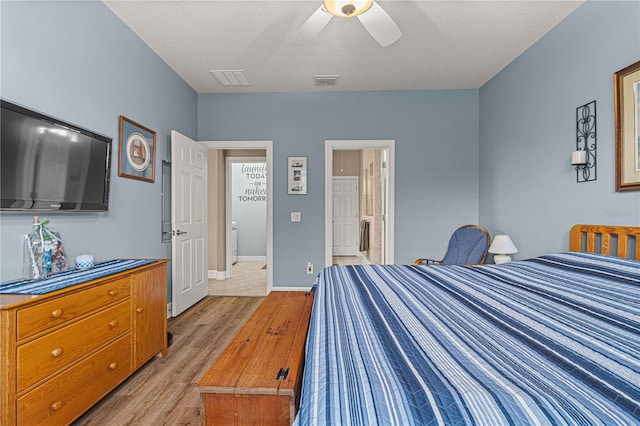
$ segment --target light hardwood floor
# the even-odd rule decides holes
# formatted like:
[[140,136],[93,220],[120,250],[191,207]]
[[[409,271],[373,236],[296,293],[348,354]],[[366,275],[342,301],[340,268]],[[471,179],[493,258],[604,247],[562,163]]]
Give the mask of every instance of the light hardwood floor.
[[205,423],[199,394],[195,388],[197,382],[261,303],[264,297],[213,297],[209,296],[178,317],[169,320],[168,329],[173,335],[173,344],[169,348],[167,357],[163,358],[158,356],[154,358],[75,422],[73,426],[86,425],[155,425],[200,425]]

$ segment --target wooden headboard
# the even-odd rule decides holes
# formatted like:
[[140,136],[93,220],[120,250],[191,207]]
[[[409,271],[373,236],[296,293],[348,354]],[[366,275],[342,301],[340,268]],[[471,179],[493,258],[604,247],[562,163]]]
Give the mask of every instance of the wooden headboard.
[[625,258],[633,258],[640,261],[640,227],[613,226],[577,224],[573,226],[570,232],[570,240],[569,251],[597,253]]

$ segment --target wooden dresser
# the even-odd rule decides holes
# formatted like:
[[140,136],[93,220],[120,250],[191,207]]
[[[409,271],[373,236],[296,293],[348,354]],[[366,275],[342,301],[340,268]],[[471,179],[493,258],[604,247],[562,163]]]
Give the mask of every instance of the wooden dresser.
[[299,405],[304,361],[304,350],[313,301],[314,293],[294,292],[272,292],[264,301],[198,383],[198,388],[204,402],[206,425],[289,425],[293,422]]
[[166,259],[42,295],[0,295],[0,381],[0,425],[34,425],[41,424],[64,425],[72,422],[157,353],[167,354],[166,321]]

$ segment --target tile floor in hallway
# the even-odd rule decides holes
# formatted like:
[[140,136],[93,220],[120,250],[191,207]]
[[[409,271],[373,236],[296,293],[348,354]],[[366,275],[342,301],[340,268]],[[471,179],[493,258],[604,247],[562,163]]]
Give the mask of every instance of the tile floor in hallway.
[[232,266],[232,277],[225,280],[214,280],[210,279],[208,282],[209,288],[209,295],[216,296],[265,296],[267,284],[267,271],[264,262],[238,262]]
[[[208,279],[209,296],[266,296],[266,287],[267,273],[264,262],[238,262],[233,265],[231,278],[224,280],[218,280]],[[356,256],[337,256],[333,258],[333,264],[342,265],[357,265],[366,264],[367,262]]]
[[357,256],[334,256],[333,259],[333,264],[336,265],[363,265],[368,263],[361,258]]

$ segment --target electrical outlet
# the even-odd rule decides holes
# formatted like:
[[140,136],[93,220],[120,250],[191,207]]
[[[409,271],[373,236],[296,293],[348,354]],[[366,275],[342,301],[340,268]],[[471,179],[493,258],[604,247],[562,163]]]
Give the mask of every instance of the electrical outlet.
[[312,262],[308,262],[307,265],[307,274],[313,274],[313,264]]

